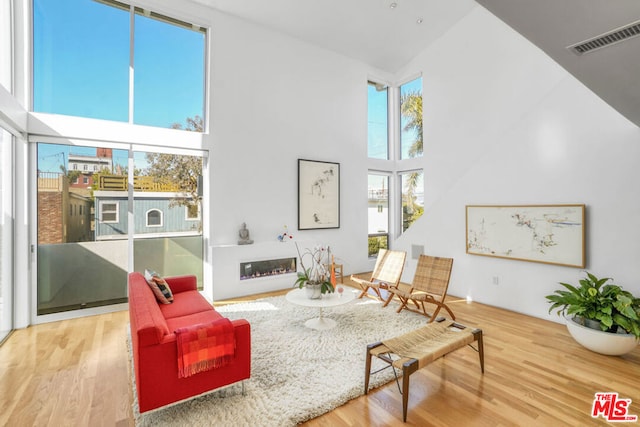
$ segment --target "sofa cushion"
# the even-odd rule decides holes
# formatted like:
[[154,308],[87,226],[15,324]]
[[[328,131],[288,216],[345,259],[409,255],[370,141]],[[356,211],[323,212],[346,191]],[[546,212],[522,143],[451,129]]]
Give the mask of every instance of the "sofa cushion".
[[174,295],[174,303],[169,305],[160,305],[160,308],[165,319],[168,319],[187,315],[204,311],[214,311],[213,306],[207,302],[207,300],[197,291],[186,291]]
[[158,302],[165,304],[170,304],[173,302],[174,298],[170,288],[167,282],[163,279],[154,271],[146,269],[144,276],[147,283],[152,290]]
[[174,333],[178,329],[188,327],[193,325],[200,324],[209,323],[224,317],[221,314],[214,310],[208,310],[179,317],[175,317],[170,319],[166,319],[167,327],[170,333]]

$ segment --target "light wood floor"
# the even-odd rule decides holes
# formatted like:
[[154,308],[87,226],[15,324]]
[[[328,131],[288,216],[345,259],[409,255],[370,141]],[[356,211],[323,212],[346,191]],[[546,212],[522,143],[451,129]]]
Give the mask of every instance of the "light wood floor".
[[[468,347],[455,352],[412,375],[407,426],[579,426],[608,424],[601,418],[593,419],[590,415],[595,392],[618,392],[621,398],[632,399],[630,414],[640,415],[640,347],[624,357],[601,356],[582,348],[573,341],[563,325],[480,304],[449,297],[447,301],[461,323],[482,328],[485,336],[486,374],[480,374],[477,354]],[[126,341],[127,311],[40,325],[16,331],[0,348],[0,426],[133,426]],[[308,422],[304,426],[389,426],[402,425],[401,399],[395,383],[390,383],[331,412]],[[385,309],[393,316],[396,306],[392,304]]]

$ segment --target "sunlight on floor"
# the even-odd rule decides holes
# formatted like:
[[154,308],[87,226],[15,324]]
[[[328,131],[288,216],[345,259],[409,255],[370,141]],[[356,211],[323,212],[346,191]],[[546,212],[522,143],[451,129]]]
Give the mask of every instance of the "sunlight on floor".
[[275,311],[279,309],[272,304],[267,302],[256,301],[258,302],[231,304],[215,308],[217,311],[223,313],[235,313],[246,312],[269,311]]

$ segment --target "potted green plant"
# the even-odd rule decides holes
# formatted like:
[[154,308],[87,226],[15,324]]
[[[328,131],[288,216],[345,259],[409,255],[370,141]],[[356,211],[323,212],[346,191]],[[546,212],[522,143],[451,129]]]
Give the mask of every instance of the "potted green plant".
[[[579,343],[592,350],[606,354],[625,354],[619,351],[628,352],[636,346],[640,337],[640,300],[617,284],[609,283],[612,278],[599,278],[586,271],[587,277],[580,280],[578,286],[560,282],[564,289],[557,290],[546,298],[551,305],[549,312],[556,310],[558,315],[564,315],[570,333]],[[595,336],[590,330],[598,332]],[[613,344],[616,340],[620,344]]]
[[[324,263],[323,259],[328,257],[328,250],[322,246],[317,246],[312,249],[307,249],[301,254],[296,242],[296,247],[299,257],[301,266],[303,271],[297,273],[297,278],[294,285],[300,288],[306,287],[309,298],[314,299],[319,299],[323,294],[335,292],[331,281],[330,273],[327,267],[328,263]],[[307,268],[304,263],[304,256],[310,257],[311,265]]]

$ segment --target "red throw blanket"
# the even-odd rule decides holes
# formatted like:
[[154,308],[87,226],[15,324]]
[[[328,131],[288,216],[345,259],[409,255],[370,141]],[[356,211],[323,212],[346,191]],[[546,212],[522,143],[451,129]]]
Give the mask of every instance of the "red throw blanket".
[[234,358],[236,346],[234,328],[230,320],[225,317],[211,322],[178,329],[175,331],[177,340],[178,360],[178,378],[184,378],[200,372],[224,366]]

